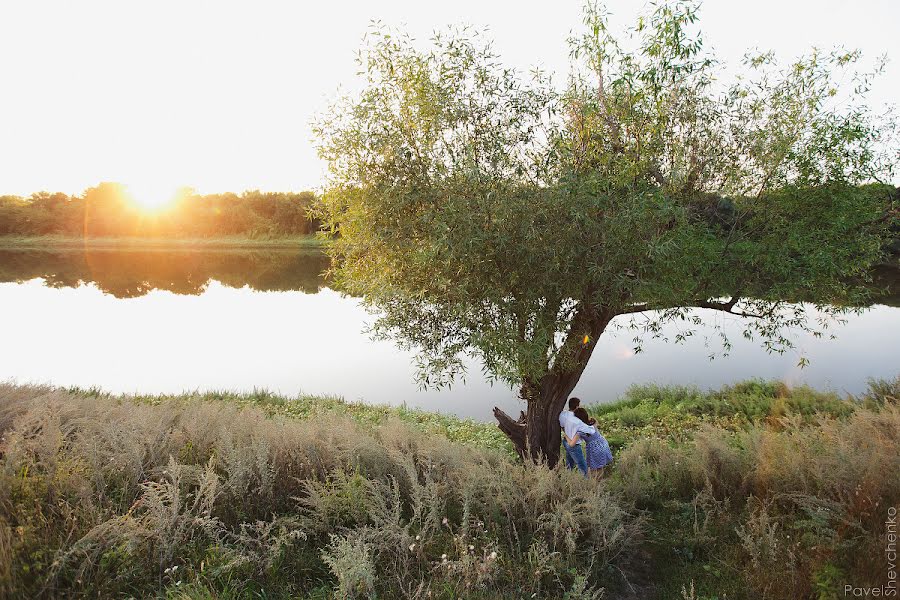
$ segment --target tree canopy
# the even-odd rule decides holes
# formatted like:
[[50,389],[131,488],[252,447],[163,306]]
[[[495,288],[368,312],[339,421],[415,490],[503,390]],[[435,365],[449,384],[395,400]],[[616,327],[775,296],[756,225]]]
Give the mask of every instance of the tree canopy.
[[517,422],[495,409],[500,424],[522,451],[555,462],[560,447],[556,416],[586,366],[597,339],[617,316],[634,330],[638,348],[643,335],[657,335],[666,321],[685,320],[684,337],[712,310],[745,318],[747,334],[777,352],[791,346],[787,329],[816,329],[865,298],[868,270],[882,252],[891,186],[867,185],[889,174],[883,127],[864,102],[872,74],[858,71],[858,52],[814,52],[782,68],[771,53],[747,56],[744,75],[726,86],[719,78],[722,65],[706,52],[696,28],[697,5],[666,2],[641,18],[622,44],[611,35],[603,9],[588,5],[582,33],[570,40],[573,69],[564,87],[539,72],[526,76],[504,66],[479,33],[463,28],[435,35],[426,48],[402,33],[374,27],[359,60],[366,86],[359,95],[341,99],[316,124],[320,152],[330,166],[330,182],[319,209],[324,223],[341,234],[331,245],[337,279],[347,291],[361,295],[378,316],[375,331],[419,352],[423,384],[446,385],[462,372],[466,355],[480,359],[488,376],[518,387],[529,408]]

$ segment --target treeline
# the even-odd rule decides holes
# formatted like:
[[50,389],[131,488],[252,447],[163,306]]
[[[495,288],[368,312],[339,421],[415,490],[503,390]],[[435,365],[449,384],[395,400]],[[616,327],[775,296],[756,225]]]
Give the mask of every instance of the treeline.
[[188,191],[182,193],[170,203],[156,210],[148,210],[133,200],[124,185],[115,183],[102,183],[72,197],[63,193],[38,192],[27,198],[16,196],[0,196],[0,235],[48,235],[98,237],[161,237],[198,238],[222,236],[244,236],[255,237],[300,235],[314,233],[321,224],[310,216],[309,209],[316,197],[313,192],[287,193],[248,191],[238,195],[233,193],[199,195]]

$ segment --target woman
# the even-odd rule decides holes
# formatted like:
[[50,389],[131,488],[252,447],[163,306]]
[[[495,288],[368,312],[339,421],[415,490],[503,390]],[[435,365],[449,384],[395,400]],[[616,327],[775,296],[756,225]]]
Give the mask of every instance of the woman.
[[609,445],[606,439],[596,429],[596,420],[590,417],[585,409],[579,406],[573,410],[573,415],[585,423],[594,427],[595,433],[588,433],[580,432],[575,435],[574,440],[576,444],[579,438],[585,440],[585,452],[587,460],[587,465],[589,472],[599,477],[603,475],[604,467],[612,462],[613,459]]

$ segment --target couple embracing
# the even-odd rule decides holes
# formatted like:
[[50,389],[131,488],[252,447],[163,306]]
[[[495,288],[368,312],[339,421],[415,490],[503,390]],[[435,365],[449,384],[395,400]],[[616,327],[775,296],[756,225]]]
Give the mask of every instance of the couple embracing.
[[597,476],[602,476],[604,467],[613,460],[609,444],[596,428],[596,420],[590,417],[585,409],[581,407],[579,398],[573,397],[568,400],[568,410],[563,410],[559,416],[559,422],[564,434],[563,446],[566,453],[566,464],[569,469],[577,468],[586,476],[590,473]]

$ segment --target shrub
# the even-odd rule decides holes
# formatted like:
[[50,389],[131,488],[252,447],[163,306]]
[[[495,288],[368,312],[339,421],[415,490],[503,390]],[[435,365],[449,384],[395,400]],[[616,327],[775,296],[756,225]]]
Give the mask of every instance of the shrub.
[[616,415],[620,423],[628,427],[639,427],[644,425],[651,419],[643,408],[639,406],[625,407],[619,410]]
[[338,583],[336,592],[340,598],[359,598],[372,597],[375,593],[376,574],[374,565],[371,558],[371,550],[358,535],[351,538],[334,536],[328,547],[322,554],[324,562],[328,565]]
[[867,389],[857,400],[869,408],[877,408],[889,404],[897,405],[900,404],[900,375],[892,379],[869,379]]

